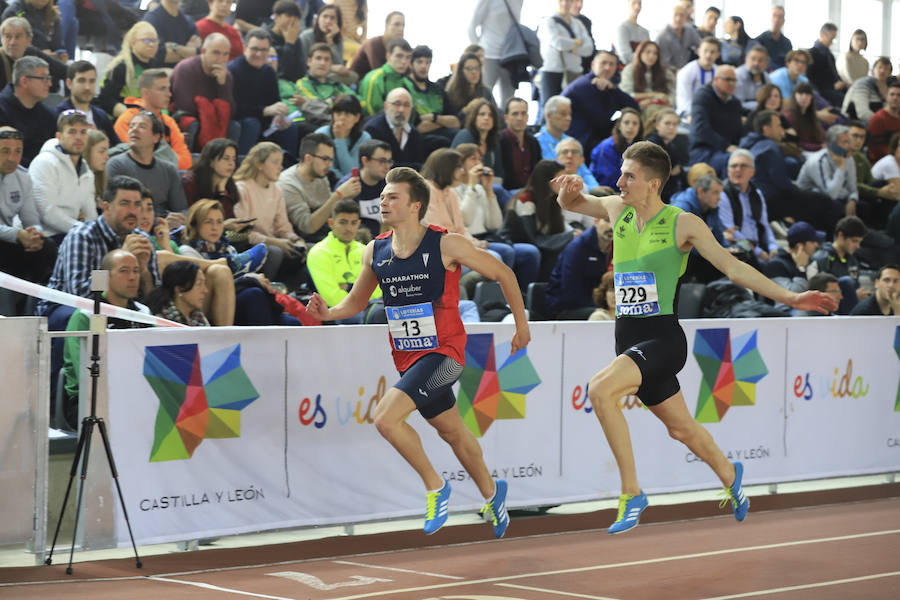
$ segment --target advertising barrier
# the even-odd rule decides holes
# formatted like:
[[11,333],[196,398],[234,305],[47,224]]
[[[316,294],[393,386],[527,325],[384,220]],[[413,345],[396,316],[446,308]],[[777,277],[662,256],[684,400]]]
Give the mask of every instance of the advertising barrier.
[[[424,496],[420,479],[374,428],[374,405],[396,378],[384,326],[123,330],[109,332],[109,430],[134,534],[139,545],[289,527],[355,522],[423,514]],[[684,321],[689,357],[679,377],[688,409],[705,426],[730,459],[744,461],[747,484],[898,470],[900,460],[900,318],[761,319]],[[510,482],[509,507],[538,506],[618,495],[619,479],[615,463],[586,395],[589,378],[614,358],[613,322],[549,322],[532,324],[532,341],[526,350],[510,357],[511,324],[468,324],[466,367],[456,388],[459,412],[482,446],[489,470]],[[682,445],[669,437],[662,423],[633,396],[620,401],[631,431],[640,480],[648,493],[713,488],[719,485],[711,471]],[[453,485],[451,511],[475,510],[483,501],[450,449],[416,412],[407,421],[418,433],[436,469]],[[119,515],[118,540],[127,541],[127,532]]]

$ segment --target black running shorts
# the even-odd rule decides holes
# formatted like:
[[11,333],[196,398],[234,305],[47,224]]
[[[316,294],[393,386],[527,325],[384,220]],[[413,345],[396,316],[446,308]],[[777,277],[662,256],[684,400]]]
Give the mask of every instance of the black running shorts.
[[421,357],[408,369],[402,373],[399,381],[392,386],[407,394],[413,401],[421,414],[425,419],[430,419],[455,406],[456,400],[451,387],[458,379],[462,373],[464,366],[444,354],[430,353]]
[[642,381],[637,393],[638,398],[647,406],[655,406],[677,393],[681,389],[676,376],[684,366],[687,358],[687,345],[686,338],[676,316],[672,315],[645,318],[623,317],[617,318],[615,331],[617,355],[626,354],[637,364],[642,376]]

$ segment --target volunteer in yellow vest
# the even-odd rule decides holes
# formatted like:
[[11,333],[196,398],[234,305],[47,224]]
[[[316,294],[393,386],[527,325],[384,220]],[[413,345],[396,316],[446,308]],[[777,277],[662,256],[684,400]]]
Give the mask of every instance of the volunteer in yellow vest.
[[589,381],[588,395],[618,465],[622,485],[618,515],[608,532],[617,534],[635,527],[648,502],[638,483],[629,429],[617,402],[625,395],[635,395],[665,424],[671,437],[681,442],[713,469],[725,488],[722,506],[731,501],[736,520],[743,521],[750,505],[741,487],[742,463],[730,463],[703,426],[696,422],[688,410],[676,376],[686,362],[687,343],[677,317],[678,282],[685,269],[688,254],[693,247],[732,281],[791,307],[822,312],[836,309],[837,303],[828,295],[814,290],[798,294],[784,289],[724,249],[699,217],[663,203],[659,195],[672,168],[666,151],[651,142],[637,142],[625,151],[618,186],[622,195],[599,197],[581,194],[582,180],[575,175],[564,175],[553,181],[560,186],[558,201],[562,208],[613,222],[613,253],[616,306],[616,359]]
[[174,119],[166,113],[171,99],[171,93],[168,69],[146,69],[141,75],[138,81],[141,97],[128,97],[123,100],[127,108],[115,121],[114,129],[120,141],[128,142],[128,126],[133,116],[142,110],[146,110],[152,113],[163,122],[165,130],[164,140],[168,143],[178,158],[177,169],[186,170],[192,166],[192,156],[186,144],[184,136]]
[[375,114],[381,110],[388,94],[392,90],[399,87],[403,87],[412,94],[416,91],[412,81],[406,77],[409,73],[412,49],[408,42],[402,38],[396,38],[387,43],[387,63],[367,73],[359,85],[358,94],[361,100],[365,114],[370,116]]
[[[329,308],[336,305],[347,296],[362,269],[362,257],[365,245],[355,239],[360,226],[360,209],[357,202],[349,198],[337,201],[332,211],[332,217],[328,219],[330,231],[324,239],[317,243],[310,249],[307,259],[307,265],[318,292]],[[338,322],[345,324],[362,324],[366,310]],[[369,300],[374,300],[382,296],[381,287],[376,287]]]

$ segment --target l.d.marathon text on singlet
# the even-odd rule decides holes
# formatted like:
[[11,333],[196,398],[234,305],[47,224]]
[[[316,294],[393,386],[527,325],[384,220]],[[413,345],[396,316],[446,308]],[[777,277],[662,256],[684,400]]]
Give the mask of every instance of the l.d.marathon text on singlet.
[[634,207],[627,207],[620,215],[613,228],[614,240],[613,244],[614,280],[616,300],[616,317],[649,317],[675,314],[674,302],[679,280],[687,265],[688,254],[678,249],[675,232],[677,217],[683,210],[673,206],[666,206],[646,223],[642,231],[638,233]]
[[466,334],[459,315],[459,268],[452,272],[445,269],[440,250],[441,239],[446,230],[431,226],[426,231],[417,249],[408,258],[398,258],[391,249],[392,231],[376,236],[373,251],[372,266],[383,293],[393,357],[399,371],[404,372],[421,356],[434,352],[449,356],[461,364],[465,363],[464,353]]

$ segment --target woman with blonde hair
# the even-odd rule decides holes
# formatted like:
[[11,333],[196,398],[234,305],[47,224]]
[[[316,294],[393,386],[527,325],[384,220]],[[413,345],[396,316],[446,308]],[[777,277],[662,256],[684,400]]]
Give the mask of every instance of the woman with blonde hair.
[[88,133],[88,138],[83,151],[82,157],[87,163],[94,175],[94,189],[95,202],[98,207],[98,214],[102,214],[102,203],[103,195],[106,185],[106,173],[105,169],[108,158],[109,140],[105,133],[97,129],[90,129]]
[[139,21],[129,29],[123,38],[120,53],[108,64],[98,98],[98,105],[115,119],[127,109],[123,102],[126,97],[141,97],[138,81],[143,71],[152,68],[164,67],[165,47],[160,41],[156,29],[147,21]]
[[274,142],[261,142],[253,146],[234,175],[240,199],[234,207],[235,217],[241,220],[252,220],[253,226],[249,238],[251,244],[266,244],[268,252],[264,272],[269,279],[280,281],[292,287],[298,286],[303,278],[306,246],[303,240],[296,234],[288,217],[284,199],[280,188],[276,185],[282,170],[283,150]]

